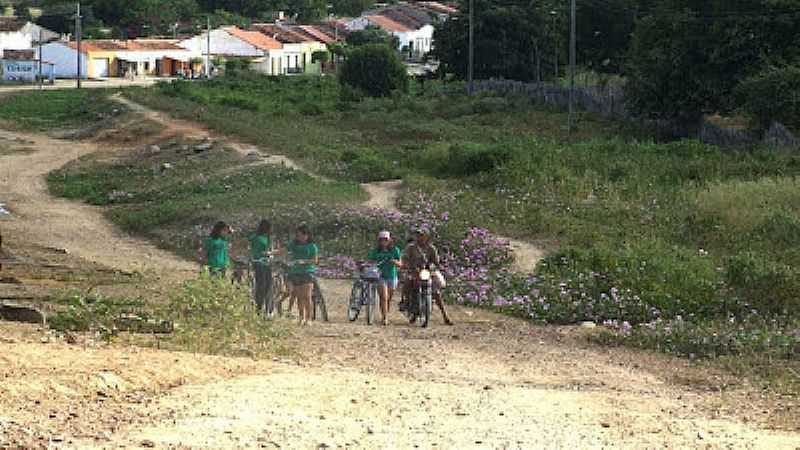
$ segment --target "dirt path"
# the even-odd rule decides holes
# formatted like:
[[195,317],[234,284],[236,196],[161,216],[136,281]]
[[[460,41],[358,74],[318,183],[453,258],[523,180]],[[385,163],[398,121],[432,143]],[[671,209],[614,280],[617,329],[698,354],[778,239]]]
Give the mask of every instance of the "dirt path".
[[[0,447],[5,423],[25,428],[37,419],[29,411],[41,411],[40,402],[59,395],[92,396],[84,410],[50,412],[51,434],[39,445],[68,448],[156,447],[195,448],[601,448],[737,448],[796,449],[800,442],[799,433],[766,431],[758,427],[776,412],[764,407],[752,388],[726,391],[695,389],[669,383],[697,373],[688,362],[619,349],[608,350],[579,344],[581,329],[543,327],[477,310],[452,308],[456,327],[445,327],[437,320],[426,330],[407,325],[395,312],[388,328],[347,322],[344,316],[348,282],[325,281],[323,287],[329,300],[332,322],[299,329],[294,338],[299,353],[294,361],[236,365],[237,360],[198,358],[197,364],[187,361],[192,356],[150,350],[134,354],[111,348],[89,352],[64,345],[44,350],[46,344],[4,341],[12,350],[0,352],[0,390],[12,394],[15,407],[0,412]],[[0,131],[0,137],[33,150],[0,156],[0,200],[9,205],[13,218],[1,223],[17,238],[35,238],[93,261],[126,270],[155,269],[193,271],[194,267],[139,240],[126,237],[107,222],[98,209],[49,197],[42,175],[79,156],[98,150],[95,146]],[[154,401],[136,396],[119,398],[103,420],[96,420],[109,396],[108,389],[132,392],[145,385],[180,386]],[[91,429],[89,436],[74,431],[79,423]],[[98,379],[103,383],[98,391],[84,381]],[[31,386],[31,374],[38,374],[41,385]],[[385,203],[393,192],[382,192]]]
[[[765,431],[732,418],[721,405],[731,402],[747,404],[748,399],[672,386],[664,381],[667,377],[693,373],[688,364],[642,353],[608,352],[575,344],[580,329],[534,327],[527,323],[476,310],[454,308],[455,327],[443,327],[438,321],[428,330],[408,326],[397,313],[388,327],[366,326],[362,320],[350,324],[344,317],[347,282],[328,281],[323,286],[331,303],[332,322],[303,329],[296,337],[302,353],[295,363],[270,363],[252,374],[218,382],[183,386],[141,410],[141,415],[154,418],[153,422],[128,427],[113,435],[110,442],[84,441],[79,445],[131,447],[144,444],[164,448],[519,448],[738,448],[795,449],[799,443],[800,434]],[[758,412],[748,418],[758,422]],[[653,375],[656,366],[662,376]]]
[[155,140],[164,140],[177,136],[192,139],[212,139],[220,141],[227,147],[237,152],[243,156],[251,160],[250,166],[265,165],[280,165],[303,172],[315,178],[325,181],[331,181],[325,177],[312,173],[298,165],[295,161],[283,155],[275,154],[265,155],[258,147],[240,142],[232,139],[219,137],[206,128],[198,124],[172,118],[165,114],[151,109],[124,97],[120,94],[116,94],[110,98],[119,103],[140,116],[164,127],[160,137]]
[[9,150],[7,154],[0,155],[0,200],[12,215],[2,222],[4,238],[9,242],[17,240],[27,240],[38,245],[62,250],[78,257],[126,272],[145,272],[149,270],[172,274],[188,274],[197,272],[196,266],[179,259],[170,253],[159,249],[144,241],[128,236],[109,223],[103,216],[100,208],[56,198],[49,195],[45,179],[48,173],[81,156],[100,151],[93,143],[56,140],[43,136],[0,130],[0,139]]

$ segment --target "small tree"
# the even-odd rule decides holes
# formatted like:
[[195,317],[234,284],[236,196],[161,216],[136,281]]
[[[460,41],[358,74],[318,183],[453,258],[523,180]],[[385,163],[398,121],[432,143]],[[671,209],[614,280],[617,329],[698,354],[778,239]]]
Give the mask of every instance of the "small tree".
[[362,30],[358,30],[348,34],[345,41],[348,46],[354,47],[371,44],[381,44],[386,45],[395,50],[399,48],[399,40],[396,36],[392,35],[380,28],[370,26]]
[[756,75],[743,81],[736,89],[736,96],[741,103],[741,108],[747,115],[766,130],[775,120],[796,130],[800,129],[800,66],[788,66],[786,67],[771,67]]
[[326,63],[330,60],[330,55],[328,51],[320,50],[312,53],[311,58],[312,63],[319,63],[324,65]]
[[345,86],[362,91],[370,96],[377,97],[389,96],[393,91],[401,91],[406,92],[408,88],[408,76],[405,68],[395,51],[383,44],[369,44],[355,48],[349,52],[348,58],[341,69],[339,77],[340,83]]

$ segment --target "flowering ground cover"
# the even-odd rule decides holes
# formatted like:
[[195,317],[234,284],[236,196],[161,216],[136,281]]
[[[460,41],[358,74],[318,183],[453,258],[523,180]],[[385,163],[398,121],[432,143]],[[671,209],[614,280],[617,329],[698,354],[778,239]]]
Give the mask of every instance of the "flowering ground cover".
[[[563,130],[564,114],[512,98],[484,97],[468,98],[439,85],[426,94],[343,103],[330,80],[265,80],[260,78],[185,84],[131,91],[126,94],[155,108],[201,122],[215,130],[290,155],[312,169],[341,181],[333,189],[299,175],[259,169],[248,182],[222,177],[165,191],[181,195],[161,206],[158,196],[140,204],[140,195],[118,197],[110,215],[120,223],[157,238],[165,245],[191,251],[214,218],[222,214],[245,234],[261,216],[272,217],[285,241],[295,223],[306,222],[313,228],[325,256],[321,273],[333,277],[350,277],[356,260],[364,258],[378,229],[388,229],[403,240],[412,226],[430,227],[441,250],[450,301],[491,309],[546,324],[597,323],[605,332],[591,334],[593,340],[609,345],[632,345],[697,358],[770,358],[770,367],[788,364],[796,370],[800,356],[800,201],[800,156],[795,152],[761,148],[724,150],[689,141],[658,143],[617,125],[584,114],[573,136]],[[402,176],[408,189],[399,201],[399,212],[362,208],[356,181],[380,180]],[[509,246],[498,235],[541,241],[554,251],[531,274],[512,272]],[[301,196],[305,208],[295,208],[280,200],[282,194]],[[227,97],[245,95],[251,102],[230,101]],[[161,208],[147,213],[144,204]]]

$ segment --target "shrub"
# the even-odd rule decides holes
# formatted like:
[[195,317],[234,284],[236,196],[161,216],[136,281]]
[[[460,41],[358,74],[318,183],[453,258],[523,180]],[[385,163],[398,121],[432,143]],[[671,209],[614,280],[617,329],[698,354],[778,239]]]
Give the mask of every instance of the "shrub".
[[738,295],[757,311],[767,314],[792,315],[799,315],[800,305],[800,271],[793,267],[775,262],[766,257],[750,252],[744,252],[728,259],[726,275],[727,282],[734,291]]
[[259,103],[255,100],[237,95],[229,95],[231,94],[223,96],[217,100],[218,104],[251,111],[255,111],[259,110]]
[[357,48],[350,52],[348,58],[341,69],[339,79],[342,84],[362,91],[372,97],[387,97],[394,91],[406,92],[408,88],[408,76],[405,67],[394,50],[385,45],[377,44],[368,44]]
[[252,62],[246,58],[237,58],[226,60],[225,65],[225,72],[226,76],[236,76],[245,73],[249,72],[252,70],[251,66]]
[[266,322],[256,312],[248,290],[241,285],[233,284],[226,280],[214,278],[204,275],[198,279],[186,282],[183,286],[172,293],[168,309],[170,318],[175,323],[175,331],[171,341],[179,347],[203,353],[248,356],[256,356],[273,351],[282,332],[274,323]]
[[330,59],[330,54],[328,51],[320,50],[321,51],[316,51],[312,53],[311,59],[312,63],[319,63],[323,64],[327,63]]
[[771,67],[754,76],[743,81],[736,89],[736,93],[742,105],[741,109],[758,124],[765,129],[776,121],[795,129],[800,129],[800,66],[788,66],[784,67]]
[[489,146],[482,144],[461,143],[451,145],[448,152],[449,157],[445,163],[447,165],[441,168],[441,172],[456,176],[466,176],[483,172],[489,172],[501,165],[510,160],[512,156],[512,152],[505,147],[496,146],[496,145]]
[[303,102],[299,107],[299,112],[306,116],[315,116],[322,115],[324,112],[322,106],[317,103],[311,102]]
[[479,99],[473,104],[473,109],[476,114],[486,114],[507,111],[509,108],[509,101],[502,97],[487,96]]

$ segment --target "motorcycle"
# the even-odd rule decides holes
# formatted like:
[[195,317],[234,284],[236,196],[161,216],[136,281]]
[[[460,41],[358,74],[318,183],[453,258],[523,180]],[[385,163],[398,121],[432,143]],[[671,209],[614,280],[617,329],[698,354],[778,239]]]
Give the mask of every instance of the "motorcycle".
[[426,264],[411,275],[410,281],[411,285],[408,291],[411,297],[406,299],[405,311],[410,323],[419,322],[420,326],[424,328],[428,326],[432,314],[433,292],[433,271],[430,264]]

